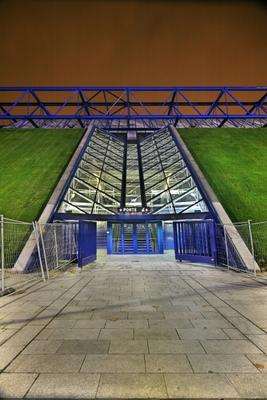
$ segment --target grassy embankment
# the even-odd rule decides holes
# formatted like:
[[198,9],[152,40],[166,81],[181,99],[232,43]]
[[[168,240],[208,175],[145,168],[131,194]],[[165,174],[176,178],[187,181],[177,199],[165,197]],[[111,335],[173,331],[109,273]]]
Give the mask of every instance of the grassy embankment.
[[2,129],[0,132],[0,213],[6,217],[30,222],[36,219],[40,214],[65,168],[81,138],[83,133],[82,129],[47,129],[13,130]]
[[[233,222],[237,222],[251,220],[254,222],[261,221],[267,221],[267,128],[250,129],[222,128],[220,129],[180,129],[179,131],[193,156]],[[267,265],[267,223],[251,225],[254,239],[255,250],[258,262],[262,265]],[[246,241],[248,241],[248,230],[246,226],[239,227],[240,232]]]

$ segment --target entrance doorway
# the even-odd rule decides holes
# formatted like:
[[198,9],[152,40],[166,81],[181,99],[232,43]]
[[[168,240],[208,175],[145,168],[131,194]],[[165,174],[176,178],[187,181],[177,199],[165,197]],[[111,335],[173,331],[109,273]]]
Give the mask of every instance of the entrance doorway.
[[97,249],[103,251],[106,244],[107,254],[127,255],[128,254],[164,254],[164,248],[167,252],[174,250],[176,260],[197,263],[204,263],[215,264],[217,255],[215,224],[213,220],[184,220],[171,222],[162,224],[162,222],[148,222],[144,221],[136,222],[108,222],[102,225],[97,236],[96,223],[94,222],[79,220],[79,229],[77,237],[78,241],[78,263],[80,267],[95,260]]
[[136,223],[108,223],[108,229],[107,252],[109,254],[159,254],[163,253],[163,244],[162,223],[160,222],[151,223],[143,222]]

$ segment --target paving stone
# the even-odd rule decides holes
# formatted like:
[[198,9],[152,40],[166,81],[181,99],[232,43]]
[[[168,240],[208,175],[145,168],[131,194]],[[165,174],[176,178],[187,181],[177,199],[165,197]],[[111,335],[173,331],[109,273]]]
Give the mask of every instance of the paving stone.
[[0,376],[0,398],[22,398],[27,392],[35,380],[38,375],[36,374],[28,374],[6,373],[2,373]]
[[[220,319],[224,320],[223,316],[213,308],[213,311],[203,311],[202,309],[201,313],[205,319],[209,320]],[[219,307],[218,308],[219,310]]]
[[201,343],[207,353],[222,354],[240,354],[261,353],[261,352],[257,347],[247,340],[233,340],[227,339],[229,340],[211,340],[201,341]]
[[218,328],[216,329],[192,328],[186,329],[182,329],[178,328],[177,330],[178,334],[181,339],[190,340],[212,339],[228,339],[228,337],[222,330]]
[[208,304],[201,304],[197,302],[197,303],[192,304],[189,306],[188,307],[190,311],[205,312],[210,311],[214,311],[214,308]]
[[64,340],[61,344],[59,348],[57,349],[57,353],[62,354],[87,354],[85,353],[94,354],[103,354],[107,353],[110,345],[110,341],[105,340],[82,340],[76,339],[78,340]]
[[105,329],[106,328],[122,329],[127,328],[148,328],[148,321],[146,320],[136,320],[132,319],[134,320],[123,320],[111,321],[107,321]]
[[23,354],[52,354],[56,353],[62,342],[61,340],[35,340],[29,344],[23,351]]
[[[55,316],[58,312],[59,311],[58,308],[55,308],[55,304],[54,302],[53,307],[49,307],[45,309],[34,318],[34,320],[39,321],[37,322],[42,322],[44,320],[50,320],[55,317]],[[28,308],[28,304],[26,307]]]
[[74,320],[89,320],[92,318],[93,314],[91,311],[82,311],[78,312],[76,311],[72,311],[68,312],[64,311],[58,315],[57,318],[57,319]]
[[21,328],[27,324],[30,320],[25,319],[20,322],[15,320],[11,320],[8,318],[5,320],[3,320],[1,321],[3,325],[2,325],[6,330],[10,330],[9,329],[13,331],[13,330],[17,330]]
[[63,340],[74,340],[78,338],[81,340],[87,340],[91,339],[93,340],[98,338],[101,329],[54,329],[49,337],[49,339],[56,340],[60,339]]
[[23,350],[24,346],[25,345],[18,345],[14,346],[13,344],[9,344],[8,342],[0,346],[0,371],[6,367],[17,355],[17,354]]
[[123,339],[132,340],[133,338],[133,329],[128,328],[124,329],[108,329],[104,328],[106,329],[101,329],[100,332],[98,339],[101,340],[111,340],[120,338]]
[[128,313],[128,318],[129,320],[133,319],[137,320],[154,319],[158,320],[165,319],[164,313],[155,311],[153,312],[147,312],[133,311]]
[[73,328],[76,323],[76,321],[75,320],[71,320],[67,319],[66,320],[62,319],[53,319],[49,324],[49,329],[54,329],[58,328],[63,329],[69,329]]
[[[1,329],[3,340],[8,339],[0,348],[0,368],[9,365],[7,371],[17,368],[21,375],[26,370],[55,374],[71,378],[61,382],[56,378],[51,390],[48,381],[43,381],[41,397],[53,397],[52,392],[59,396],[68,396],[67,387],[71,396],[91,397],[95,395],[95,385],[87,395],[81,389],[85,384],[76,380],[71,381],[72,376],[87,373],[79,372],[85,364],[89,375],[102,373],[98,394],[101,398],[101,389],[107,396],[143,398],[148,397],[163,398],[167,395],[161,373],[155,369],[177,372],[167,372],[170,378],[168,395],[172,396],[171,385],[178,391],[174,377],[180,376],[179,392],[174,397],[204,396],[209,397],[218,396],[216,390],[220,391],[220,396],[234,398],[236,394],[232,389],[229,376],[239,377],[235,387],[252,397],[258,394],[264,398],[265,357],[258,350],[267,351],[267,336],[264,331],[267,310],[265,289],[255,280],[230,272],[221,271],[217,268],[191,265],[186,263],[180,264],[170,260],[168,255],[145,257],[141,256],[111,258],[95,263],[94,270],[83,268],[83,280],[77,281],[77,276],[66,273],[63,278],[52,280],[36,293],[24,293],[24,298],[17,298],[16,302],[4,306],[5,312],[0,308],[0,323],[9,322],[7,330],[15,336],[9,339]],[[31,318],[49,304],[52,304],[20,331],[13,329]],[[145,355],[149,367],[157,372],[145,374]],[[57,316],[57,312],[70,301],[69,305]],[[0,307],[7,299],[0,298]],[[206,346],[207,355],[200,341]],[[255,382],[261,387],[255,390]],[[186,368],[186,372],[181,372],[180,368]],[[229,371],[228,381],[224,378]],[[106,380],[110,375],[110,385]],[[88,285],[83,289],[87,279]],[[32,387],[38,389],[37,383]]]
[[93,314],[92,319],[103,319],[113,321],[125,319],[127,319],[127,312],[121,311],[102,310],[101,311],[97,310],[99,311],[94,311]]
[[41,328],[37,326],[30,326],[32,327],[27,326],[25,327],[24,327],[16,333],[13,337],[9,339],[6,343],[15,347],[16,346],[24,346],[28,344],[40,331]]
[[111,343],[109,351],[110,354],[141,354],[148,353],[148,351],[147,340],[122,340],[118,339],[120,340],[112,340]]
[[[207,293],[202,293],[203,297],[208,301],[210,305],[216,308],[222,307],[226,305],[225,304],[224,301],[218,298],[215,294],[211,294],[210,292],[205,292]],[[215,291],[217,290],[215,289],[214,289]]]
[[227,336],[231,339],[246,339],[246,336],[236,329],[234,328],[224,328],[222,329],[224,333],[226,333]]
[[267,335],[247,335],[248,338],[263,351],[266,353],[267,353]]
[[151,327],[153,328],[138,329],[134,329],[134,339],[144,338],[151,339],[179,339],[176,331],[175,328],[160,328],[154,327],[156,328]]
[[[155,306],[154,307],[154,312],[156,308],[158,310],[156,311],[168,312],[166,311],[181,312],[186,312],[190,311],[190,307],[189,306],[180,304],[181,305],[175,305],[171,304],[169,305],[165,304],[167,305]],[[170,295],[171,295],[171,293],[167,294]]]
[[228,379],[233,385],[241,397],[246,399],[251,398],[251,399],[256,398],[260,398],[267,399],[267,380],[265,374],[232,374],[228,375]]
[[157,320],[151,319],[153,320],[148,320],[149,326],[151,328],[155,328],[159,329],[168,327],[171,328],[193,328],[193,325],[191,321],[190,320],[182,319],[175,319],[161,320]]
[[267,319],[255,319],[254,321],[256,324],[258,326],[266,331],[267,331]]
[[[128,317],[130,312],[146,312],[144,313],[151,312],[155,312],[155,307],[154,309],[152,305],[145,304],[145,305],[128,303],[128,304],[121,307],[121,310],[127,311],[128,313]],[[139,293],[134,293],[133,296],[135,296],[137,298],[143,295],[137,294]],[[134,302],[136,303],[136,301]]]
[[48,340],[53,333],[54,331],[53,329],[45,328],[44,330],[40,330],[40,331],[36,337],[36,340]]
[[168,398],[167,394],[164,380],[162,374],[143,374],[101,374],[100,382],[97,394],[97,398],[109,398],[116,399],[121,398],[128,399],[132,398],[136,399],[149,398],[158,399]]
[[87,313],[92,311],[85,307],[85,301],[83,304],[79,304],[71,303],[61,311],[66,314],[77,313]]
[[[247,357],[254,365],[260,372],[267,373],[267,355],[265,354],[247,354]],[[267,377],[266,378],[267,380]]]
[[146,371],[149,373],[193,373],[192,369],[190,365],[186,356],[182,354],[149,354],[145,355],[146,367]]
[[38,326],[42,327],[46,326],[49,322],[53,320],[53,317],[49,317],[51,318],[44,318],[40,319],[36,318],[30,321],[27,325],[28,326]]
[[97,329],[104,328],[106,324],[106,320],[102,319],[87,320],[83,319],[85,320],[77,320],[74,326],[75,329]]
[[39,355],[27,355],[21,354],[15,359],[7,369],[8,372],[26,372],[49,373],[58,373],[59,371],[62,373],[74,372],[78,372],[84,359],[85,355],[63,355],[59,354]]
[[233,385],[231,385],[227,378],[221,374],[195,374],[191,375],[187,374],[165,374],[165,379],[167,387],[168,394],[170,398],[187,398],[192,399],[199,398],[204,399],[211,398],[215,399],[230,398],[234,398],[239,396]]
[[18,330],[14,329],[0,329],[0,345],[2,344],[9,338]]
[[232,308],[228,306],[221,306],[223,307],[218,307],[217,310],[225,316],[237,316],[239,315],[238,311],[237,311]]
[[132,373],[145,372],[144,355],[111,355],[87,355],[81,369],[82,372],[112,373]]
[[166,319],[181,319],[190,320],[197,319],[201,319],[205,318],[203,316],[200,312],[186,311],[165,311],[164,314]]
[[235,372],[250,373],[254,373],[258,371],[256,367],[243,355],[235,354],[234,355],[216,354],[201,355],[195,354],[189,354],[188,356],[191,365],[195,373],[228,373]]
[[100,376],[99,374],[85,374],[83,373],[75,374],[41,374],[35,382],[27,395],[27,398],[60,398],[62,399],[95,398]]
[[252,334],[259,335],[264,334],[263,330],[262,330],[254,324],[251,322],[242,317],[229,317],[229,318],[235,327],[236,327],[243,333],[248,334]]
[[187,354],[185,353],[200,354],[205,353],[205,352],[199,341],[174,340],[153,340],[149,339],[148,341],[149,353],[156,354]]
[[230,323],[226,320],[222,318],[218,319],[203,319],[205,320],[200,319],[196,319],[191,321],[194,327],[203,329],[208,328],[206,329],[227,328],[232,328],[232,324]]

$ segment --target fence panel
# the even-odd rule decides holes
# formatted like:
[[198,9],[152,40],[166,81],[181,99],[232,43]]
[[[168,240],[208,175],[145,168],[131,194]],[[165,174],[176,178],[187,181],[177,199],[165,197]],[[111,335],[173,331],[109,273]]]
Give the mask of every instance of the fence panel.
[[259,222],[251,223],[251,230],[253,243],[254,251],[254,257],[258,264],[261,269],[267,271],[267,221],[263,221],[265,222]]
[[48,278],[51,270],[57,270],[65,267],[69,265],[77,260],[77,243],[78,227],[78,223],[51,223],[43,224],[37,223],[38,232],[40,236],[41,250],[41,255],[42,261]]
[[77,260],[77,245],[78,223],[49,223],[45,224],[24,222],[10,219],[0,216],[0,260],[1,276],[0,295],[13,288],[15,289],[36,280],[41,280],[45,281],[49,278],[51,271],[59,270],[68,266]]
[[16,288],[36,279],[43,279],[44,275],[39,261],[37,247],[35,246],[30,259],[25,269],[21,270],[18,266],[14,266],[24,247],[29,240],[34,241],[34,242],[36,246],[34,225],[31,223],[23,222],[1,217],[1,291],[3,292],[8,288]]
[[236,235],[236,239],[240,235],[251,255],[251,264],[256,266],[254,272],[255,274],[257,263],[261,270],[267,270],[267,221],[261,222],[256,222],[246,221],[246,222],[224,225],[217,224],[217,239],[218,261],[218,265],[225,265],[230,268],[239,270],[244,272],[248,272],[246,266],[236,250],[232,240],[227,232],[231,229],[231,236]]

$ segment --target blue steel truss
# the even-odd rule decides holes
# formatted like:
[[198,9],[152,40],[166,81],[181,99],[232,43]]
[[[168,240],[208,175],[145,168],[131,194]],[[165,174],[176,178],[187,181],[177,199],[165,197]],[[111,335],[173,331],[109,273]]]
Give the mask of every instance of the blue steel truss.
[[121,130],[151,129],[156,130],[171,124],[178,127],[216,127],[229,126],[244,127],[267,126],[267,86],[257,86],[201,87],[197,86],[187,87],[183,86],[161,87],[100,87],[86,86],[64,87],[37,87],[0,87],[0,125],[18,127],[86,127],[92,119],[99,128]]

